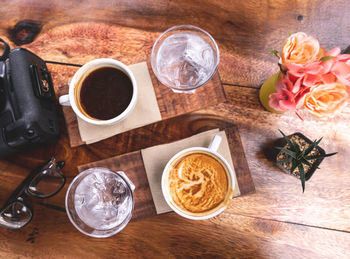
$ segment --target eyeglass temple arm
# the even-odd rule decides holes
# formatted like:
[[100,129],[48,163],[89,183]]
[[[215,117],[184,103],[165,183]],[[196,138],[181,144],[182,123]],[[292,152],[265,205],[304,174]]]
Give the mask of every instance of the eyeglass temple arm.
[[25,190],[27,186],[37,173],[38,173],[39,169],[35,169],[22,181],[8,199],[6,203],[5,204],[6,207],[7,205],[15,200],[16,200],[25,193]]
[[48,162],[43,165],[40,166],[30,172],[30,173],[21,183],[15,190],[8,199],[5,203],[5,204],[0,210],[0,211],[7,207],[10,203],[16,200],[23,195],[25,195],[25,191],[27,187],[36,175],[40,172],[45,168],[50,168],[50,165],[54,165],[59,170],[63,168],[66,162],[62,161],[56,162],[56,160],[53,156]]

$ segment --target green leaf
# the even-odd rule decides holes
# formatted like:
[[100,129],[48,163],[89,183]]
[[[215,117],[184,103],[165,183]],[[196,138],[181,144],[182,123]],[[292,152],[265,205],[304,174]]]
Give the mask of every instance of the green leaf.
[[305,188],[305,176],[304,169],[301,163],[300,165],[299,163],[298,167],[300,175],[300,177],[302,185],[303,192],[304,194]]
[[278,149],[279,149],[289,155],[293,158],[296,159],[296,153],[290,150],[283,147],[284,148],[280,147],[275,147]]
[[318,159],[332,156],[338,153],[336,152],[334,153],[324,154],[312,156],[308,156],[304,158],[307,160]]
[[291,149],[294,150],[296,150],[296,148],[290,139],[279,129],[280,133],[281,133]]
[[305,151],[304,154],[307,155],[320,143],[323,138],[322,137],[317,141],[315,141],[312,143],[310,145]]
[[273,54],[277,57],[280,58],[279,53],[277,50],[269,50],[269,52]]
[[280,164],[282,164],[290,162],[293,160],[293,157],[289,156],[291,157],[289,157],[286,159],[280,161],[276,161]]
[[310,167],[312,167],[312,164],[304,158],[302,159],[302,163],[303,163],[309,166]]
[[324,57],[320,58],[319,62],[320,60],[320,62],[324,62],[332,59],[336,57],[334,56],[322,56]]
[[291,173],[293,173],[296,168],[297,166],[298,168],[299,162],[298,164],[296,160],[293,160],[292,162],[292,166],[290,170]]
[[295,152],[300,153],[301,153],[301,151],[298,144],[293,140],[291,142],[293,145],[294,150],[295,148]]
[[293,35],[291,34],[293,33],[289,32],[289,36]]

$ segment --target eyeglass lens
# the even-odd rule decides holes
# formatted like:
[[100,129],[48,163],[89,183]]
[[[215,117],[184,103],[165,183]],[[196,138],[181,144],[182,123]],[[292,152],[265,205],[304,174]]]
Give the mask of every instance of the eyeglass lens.
[[64,184],[65,182],[64,176],[62,175],[60,171],[56,170],[56,168],[47,168],[42,171],[42,172],[35,176],[29,185],[27,191],[30,195],[45,198],[43,197],[48,197],[54,194],[59,191]]
[[30,209],[23,203],[18,201],[15,201],[7,206],[2,212],[0,216],[0,223],[10,228],[20,228],[22,227],[30,221],[32,217],[32,213]]

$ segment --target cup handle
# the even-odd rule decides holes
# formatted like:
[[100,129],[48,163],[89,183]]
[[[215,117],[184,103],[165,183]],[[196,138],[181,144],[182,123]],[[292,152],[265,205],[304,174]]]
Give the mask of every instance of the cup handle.
[[130,187],[132,191],[133,193],[135,189],[135,186],[132,182],[126,175],[123,171],[118,171],[117,173],[121,175],[128,184]]
[[69,99],[69,95],[67,93],[66,95],[60,96],[59,99],[59,103],[63,106],[71,106]]
[[208,149],[210,149],[212,151],[216,152],[218,149],[221,143],[222,139],[222,137],[221,136],[217,134],[218,135],[215,135],[208,147]]

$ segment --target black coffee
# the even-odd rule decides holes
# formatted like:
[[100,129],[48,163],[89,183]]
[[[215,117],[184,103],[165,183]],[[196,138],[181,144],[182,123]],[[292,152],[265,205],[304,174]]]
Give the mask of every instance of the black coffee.
[[126,74],[118,69],[110,67],[102,67],[92,72],[86,77],[82,83],[80,91],[80,103],[84,111],[91,117],[101,120],[109,120],[121,114],[128,106],[132,98],[133,92],[132,82]]

